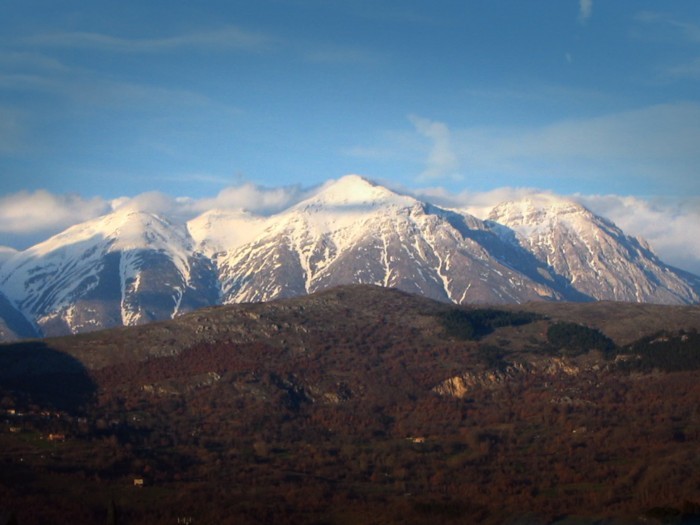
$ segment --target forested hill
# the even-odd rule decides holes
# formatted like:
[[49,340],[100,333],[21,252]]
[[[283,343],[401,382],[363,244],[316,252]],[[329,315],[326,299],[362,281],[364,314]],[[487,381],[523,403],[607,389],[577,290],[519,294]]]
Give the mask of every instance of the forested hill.
[[668,307],[611,303],[460,307],[384,288],[349,286],[288,300],[210,308],[167,322],[0,347],[0,408],[6,416],[0,430],[0,511],[15,512],[19,525],[52,522],[104,523],[118,515],[117,523],[166,524],[189,518],[192,523],[562,523],[563,516],[583,516],[576,523],[694,523],[700,515],[700,461],[700,315],[697,307]]

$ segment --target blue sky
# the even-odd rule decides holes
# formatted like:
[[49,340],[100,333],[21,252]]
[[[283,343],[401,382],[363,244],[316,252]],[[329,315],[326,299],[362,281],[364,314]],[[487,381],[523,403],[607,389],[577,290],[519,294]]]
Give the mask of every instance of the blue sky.
[[19,228],[16,215],[0,214],[0,244],[20,245],[32,236],[51,232],[45,221],[55,208],[67,217],[51,221],[54,228],[102,212],[111,200],[150,192],[208,200],[236,188],[306,188],[352,172],[411,191],[445,195],[491,194],[502,188],[533,188],[568,195],[603,196],[625,198],[677,215],[697,213],[700,185],[700,2],[627,0],[364,1],[314,0],[192,1],[7,0],[0,18],[0,205],[42,211]]

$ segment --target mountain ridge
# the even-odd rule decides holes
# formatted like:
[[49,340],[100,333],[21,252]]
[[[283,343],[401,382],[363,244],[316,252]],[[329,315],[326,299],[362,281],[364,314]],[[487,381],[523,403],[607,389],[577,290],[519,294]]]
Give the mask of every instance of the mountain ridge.
[[691,305],[699,301],[700,278],[665,265],[644,242],[628,236],[612,223],[570,200],[545,196],[497,205],[485,220],[397,193],[354,174],[322,185],[313,195],[271,216],[263,217],[240,210],[209,210],[186,222],[171,220],[159,214],[125,208],[75,226],[26,250],[7,254],[0,269],[0,292],[43,335],[61,335],[120,325],[133,325],[173,317],[206,305],[264,301],[302,295],[344,284],[371,284],[396,288],[446,302],[500,304],[533,301],[576,301],[609,300]]

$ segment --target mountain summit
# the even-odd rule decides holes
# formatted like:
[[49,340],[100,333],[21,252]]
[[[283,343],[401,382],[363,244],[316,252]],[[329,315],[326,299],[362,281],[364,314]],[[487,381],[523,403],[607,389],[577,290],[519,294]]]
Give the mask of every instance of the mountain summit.
[[272,216],[264,217],[237,210],[209,210],[185,224],[151,213],[126,208],[75,226],[27,250],[8,254],[0,268],[0,293],[5,296],[0,317],[19,329],[1,331],[8,338],[27,334],[27,325],[43,336],[76,333],[117,325],[133,325],[174,316],[206,305],[264,301],[301,295],[343,284],[376,284],[455,303],[506,303],[538,300],[559,301],[613,300],[678,304],[699,302],[696,278],[665,265],[644,242],[626,235],[612,223],[572,201],[544,194],[496,206],[485,221],[462,212],[444,209],[395,192],[354,174],[323,185],[314,195]]
[[595,215],[580,204],[548,195],[540,195],[515,202],[506,202],[495,207],[487,219],[510,232],[505,236],[531,253],[540,261],[552,268],[555,273],[563,277],[581,292],[597,300],[664,303],[691,303],[699,301],[691,283],[673,271],[656,256],[645,241],[628,236],[610,221]]

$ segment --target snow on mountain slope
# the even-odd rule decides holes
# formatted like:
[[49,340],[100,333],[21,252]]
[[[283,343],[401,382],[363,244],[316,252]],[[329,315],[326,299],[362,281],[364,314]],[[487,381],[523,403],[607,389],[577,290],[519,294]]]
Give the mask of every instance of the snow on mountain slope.
[[0,269],[0,287],[25,315],[35,320],[45,335],[81,332],[116,325],[129,325],[171,317],[183,309],[183,303],[195,303],[186,309],[211,303],[209,290],[199,290],[192,276],[206,279],[208,261],[192,256],[192,241],[185,227],[174,225],[157,215],[131,210],[122,210],[75,226],[27,250],[14,255]]
[[13,248],[4,246],[0,246],[0,267],[8,260],[19,252]]
[[580,204],[550,195],[543,194],[516,202],[502,203],[493,209],[488,219],[504,238],[521,245],[558,274],[566,278],[575,289],[598,300],[609,300],[664,303],[694,303],[700,299],[690,283],[662,262],[645,242],[626,235],[612,223],[592,213]]
[[184,224],[174,223],[156,214],[125,208],[73,227],[23,252],[0,251],[0,294],[0,337],[27,336],[37,330],[46,335],[59,335],[170,318],[182,312],[212,304],[263,301],[309,293],[337,285],[354,283],[377,284],[456,303],[498,303],[537,300],[612,300],[665,303],[697,303],[700,278],[666,266],[644,242],[627,236],[613,224],[571,201],[546,194],[496,206],[485,222],[465,213],[445,210],[351,175],[323,185],[313,196],[269,218],[234,210],[210,210]]
[[535,273],[528,276],[504,264],[488,246],[504,244],[479,220],[471,216],[454,214],[422,203],[411,197],[400,195],[352,174],[325,186],[316,195],[269,219],[255,240],[229,251],[218,260],[224,302],[264,301],[307,293],[340,284],[363,283],[394,287],[441,300],[459,302],[507,302],[562,297]]

